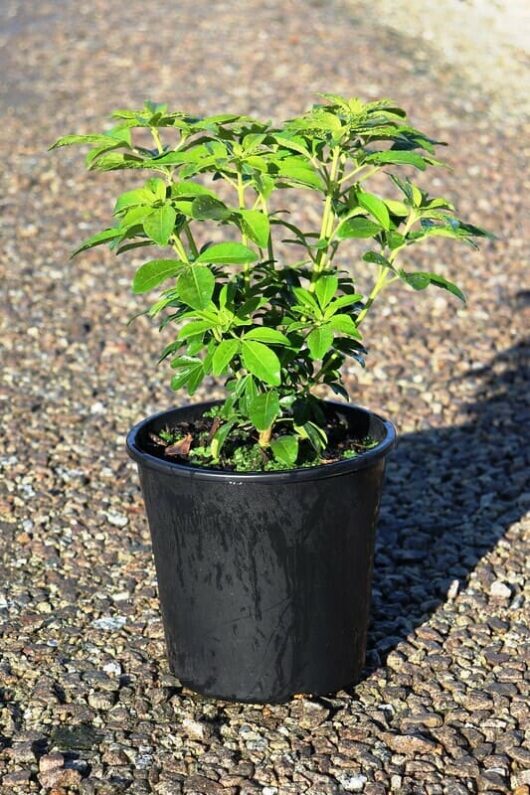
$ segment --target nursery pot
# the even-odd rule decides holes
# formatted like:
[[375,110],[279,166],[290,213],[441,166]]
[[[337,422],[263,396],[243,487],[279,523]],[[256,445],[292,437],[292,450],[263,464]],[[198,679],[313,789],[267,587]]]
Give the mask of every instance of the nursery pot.
[[166,411],[138,423],[127,436],[127,451],[137,463],[151,533],[170,668],[182,684],[205,695],[236,701],[279,703],[296,693],[329,694],[358,680],[364,663],[369,612],[376,518],[379,507],[386,456],[396,441],[393,424],[362,408],[328,402],[327,409],[345,417],[356,434],[372,436],[379,444],[357,457],[315,467],[263,473],[238,473],[195,467],[161,459],[151,451],[150,434],[197,417],[215,403],[204,403]]

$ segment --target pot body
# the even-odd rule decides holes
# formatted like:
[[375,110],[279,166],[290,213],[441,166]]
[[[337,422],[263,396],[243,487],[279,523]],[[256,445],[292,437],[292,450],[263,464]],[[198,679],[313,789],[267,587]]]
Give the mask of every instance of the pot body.
[[128,434],[128,451],[137,462],[151,533],[170,667],[184,685],[201,693],[228,700],[279,703],[296,693],[328,694],[354,682],[360,675],[364,662],[369,612],[375,533],[386,455],[396,439],[392,424],[361,408],[330,404],[346,415],[353,425],[371,434],[381,444],[356,458],[312,468],[270,473],[227,473],[176,464],[147,453],[149,434],[201,414],[210,404],[201,404],[165,412],[142,422]]

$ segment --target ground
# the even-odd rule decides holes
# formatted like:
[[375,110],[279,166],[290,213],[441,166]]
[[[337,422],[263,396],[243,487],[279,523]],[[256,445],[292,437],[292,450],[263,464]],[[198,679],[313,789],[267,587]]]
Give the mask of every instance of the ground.
[[[277,0],[112,3],[106,0],[28,4],[5,0],[0,45],[3,171],[2,210],[2,440],[0,496],[2,547],[0,610],[2,622],[0,774],[4,792],[105,793],[320,795],[347,793],[530,793],[530,642],[528,561],[530,556],[529,420],[527,221],[528,96],[522,87],[528,79],[527,18],[522,3],[449,1],[432,8],[420,2]],[[99,129],[105,113],[149,98],[203,113],[232,111],[284,118],[301,111],[320,89],[371,98],[389,95],[405,105],[415,123],[451,144],[444,156],[453,169],[437,173],[435,187],[457,203],[463,216],[498,233],[479,253],[445,244],[416,256],[417,266],[453,276],[468,294],[465,308],[443,292],[398,290],[365,322],[370,354],[366,372],[353,367],[348,379],[354,400],[392,417],[401,436],[400,447],[389,463],[374,572],[374,599],[366,672],[358,686],[327,698],[296,699],[283,706],[229,705],[187,693],[168,672],[149,539],[135,468],[124,453],[124,434],[140,417],[174,403],[165,370],[153,364],[163,341],[143,320],[128,328],[125,320],[141,307],[128,288],[137,258],[116,259],[101,249],[70,262],[67,255],[77,241],[107,224],[120,177],[84,174],[79,153],[49,154],[46,149],[61,133]],[[314,221],[311,210],[301,202],[299,212]],[[196,398],[218,392],[213,382]]]

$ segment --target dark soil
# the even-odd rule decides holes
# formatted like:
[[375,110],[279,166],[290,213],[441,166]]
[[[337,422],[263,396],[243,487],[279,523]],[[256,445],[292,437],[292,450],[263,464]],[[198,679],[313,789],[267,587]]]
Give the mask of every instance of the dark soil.
[[[147,452],[159,458],[189,465],[226,471],[272,471],[324,465],[357,456],[378,444],[371,436],[359,436],[358,432],[348,424],[344,417],[337,414],[328,416],[322,428],[325,432],[328,439],[328,444],[324,451],[318,454],[307,440],[301,440],[297,462],[292,467],[275,460],[270,449],[259,447],[257,433],[246,434],[235,431],[227,440],[223,446],[219,461],[215,463],[210,456],[204,454],[220,424],[219,418],[209,416],[203,416],[197,419],[176,424],[166,428],[158,434],[150,434],[146,447]],[[281,431],[273,435],[273,441],[282,435]]]

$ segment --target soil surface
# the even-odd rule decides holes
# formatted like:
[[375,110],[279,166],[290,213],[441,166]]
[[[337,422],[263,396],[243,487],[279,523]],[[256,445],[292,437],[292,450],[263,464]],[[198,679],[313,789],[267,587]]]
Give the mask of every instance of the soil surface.
[[[402,0],[388,3],[338,0],[183,0],[179,3],[99,0],[25,2],[4,0],[0,38],[3,175],[0,339],[2,348],[1,535],[0,787],[7,793],[284,795],[530,793],[530,501],[528,427],[530,420],[528,230],[528,109],[520,94],[529,77],[527,48],[510,49],[498,25],[468,21],[478,3],[450,1],[452,22],[441,21],[425,36],[426,17],[440,19],[443,6]],[[415,254],[413,265],[456,279],[468,296],[467,307],[434,288],[421,293],[398,287],[365,322],[368,369],[352,365],[347,377],[353,400],[393,419],[401,441],[389,464],[374,567],[374,594],[367,666],[357,687],[322,698],[300,698],[278,707],[226,704],[187,693],[168,671],[150,542],[135,467],[124,452],[124,435],[140,418],[175,404],[166,368],[153,365],[168,336],[158,335],[143,318],[130,328],[125,321],[144,306],[128,287],[139,257],[116,258],[101,248],[69,262],[68,254],[79,240],[107,225],[116,192],[134,184],[134,178],[84,173],[79,152],[47,153],[46,148],[62,133],[100,130],[103,114],[148,98],[201,113],[234,111],[287,119],[310,103],[318,90],[372,98],[386,94],[406,106],[414,123],[451,144],[443,155],[453,169],[436,172],[435,189],[455,202],[466,219],[498,233],[476,253],[444,241]],[[493,2],[485,4],[495,19],[514,26],[512,6]],[[318,213],[301,199],[297,211],[304,227],[316,224]],[[193,399],[202,400],[221,396],[213,379]],[[373,274],[363,268],[362,288]]]
[[[210,457],[197,456],[196,449],[208,449],[215,432],[222,424],[219,418],[199,417],[191,421],[168,425],[163,429],[162,436],[150,432],[144,451],[161,459],[189,465],[227,471],[260,471],[285,470],[303,467],[323,465],[354,457],[377,445],[377,441],[368,436],[363,437],[337,415],[328,415],[325,422],[319,426],[325,432],[328,443],[324,450],[317,452],[307,440],[300,441],[298,448],[298,456],[294,465],[290,466],[288,462],[276,460],[270,448],[259,447],[257,433],[231,434],[223,445],[219,461],[213,462]],[[282,436],[281,428],[270,437],[272,444]]]

